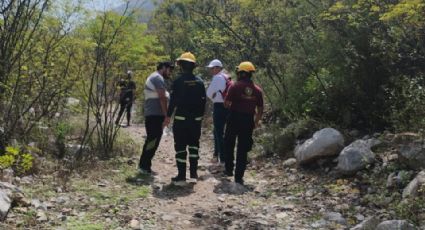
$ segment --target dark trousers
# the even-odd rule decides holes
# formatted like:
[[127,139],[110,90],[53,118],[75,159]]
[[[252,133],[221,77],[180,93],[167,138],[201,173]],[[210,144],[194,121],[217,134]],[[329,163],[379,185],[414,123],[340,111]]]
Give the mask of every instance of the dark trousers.
[[132,103],[130,102],[123,102],[121,103],[120,104],[120,110],[118,114],[118,116],[115,123],[117,124],[119,123],[124,112],[125,110],[127,113],[127,121],[128,125],[130,125],[131,115]]
[[224,107],[224,103],[214,103],[213,108],[213,113],[214,135],[214,146],[215,148],[214,153],[214,157],[219,157],[220,161],[223,162],[225,161],[224,156],[224,130],[228,114],[228,110]]
[[152,158],[153,158],[158,147],[162,136],[163,131],[162,130],[162,125],[164,120],[164,116],[146,116],[145,119],[145,125],[146,129],[147,137],[144,144],[142,154],[140,158],[139,167],[144,170],[151,171],[151,166]]
[[178,178],[186,178],[186,169],[187,153],[189,152],[190,175],[193,179],[197,177],[197,171],[199,155],[199,141],[201,134],[201,122],[194,119],[176,120],[176,117],[173,125],[174,145],[176,153],[176,162],[178,170]]
[[227,172],[233,172],[234,168],[234,150],[237,138],[238,145],[237,143],[236,160],[235,177],[235,181],[242,180],[246,168],[247,160],[247,156],[248,152],[252,149],[253,141],[252,137],[254,126],[254,119],[253,115],[246,114],[234,112],[230,112],[227,122],[226,126],[226,130],[224,140],[225,164],[225,168]]

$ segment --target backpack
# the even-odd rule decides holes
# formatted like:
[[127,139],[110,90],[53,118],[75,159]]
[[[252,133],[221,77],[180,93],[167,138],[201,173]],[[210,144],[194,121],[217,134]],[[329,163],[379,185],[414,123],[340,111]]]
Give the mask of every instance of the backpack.
[[233,83],[231,78],[230,76],[226,74],[222,74],[223,78],[224,77],[226,81],[226,85],[224,90],[222,92],[221,90],[219,91],[221,94],[223,99],[225,99],[226,98],[230,87]]

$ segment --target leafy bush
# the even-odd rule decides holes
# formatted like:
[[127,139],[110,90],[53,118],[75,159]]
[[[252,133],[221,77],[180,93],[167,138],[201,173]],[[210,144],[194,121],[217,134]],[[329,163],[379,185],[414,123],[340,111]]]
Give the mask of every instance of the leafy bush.
[[0,169],[4,169],[11,168],[16,172],[19,174],[23,174],[27,172],[32,169],[33,165],[34,158],[31,154],[21,151],[19,148],[15,147],[8,146],[5,150],[5,154],[1,156],[0,157]]
[[319,126],[314,120],[301,120],[297,122],[290,124],[284,128],[276,125],[267,128],[267,132],[263,134],[259,140],[260,144],[261,144],[266,155],[269,155],[275,153],[281,156],[286,158],[291,157],[290,152],[294,149],[297,139],[304,139],[312,137],[313,132],[319,130]]

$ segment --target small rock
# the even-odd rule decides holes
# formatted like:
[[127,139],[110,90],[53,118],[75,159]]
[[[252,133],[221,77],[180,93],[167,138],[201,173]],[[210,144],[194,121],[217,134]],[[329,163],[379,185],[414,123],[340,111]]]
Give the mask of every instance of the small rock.
[[63,196],[59,196],[61,197],[56,198],[56,203],[60,204],[64,204],[68,202],[69,201],[69,197]]
[[339,224],[346,225],[347,223],[346,219],[344,218],[343,217],[341,213],[333,212],[327,212],[329,213],[325,213],[324,218],[326,220],[338,223]]
[[319,228],[323,228],[327,226],[328,224],[328,222],[326,220],[322,219],[319,220],[311,224],[311,228],[312,227],[316,229]]
[[412,180],[403,191],[403,193],[402,195],[403,199],[409,198],[413,198],[417,196],[421,188],[421,187],[425,186],[425,171],[420,171],[422,172],[419,172],[415,179]]
[[37,220],[37,221],[41,222],[45,222],[48,221],[47,214],[46,216],[45,212],[41,211],[38,211],[36,216]]
[[140,224],[140,222],[138,220],[134,219],[133,218],[130,222],[130,228],[136,230],[137,230],[141,229]]
[[365,216],[361,214],[356,214],[355,217],[358,221],[364,221],[365,220]]
[[220,195],[217,199],[221,202],[224,202],[225,201],[225,197],[221,196]]
[[33,199],[31,200],[31,204],[35,209],[39,210],[38,209],[45,211],[47,211],[47,206],[41,202],[37,199]]
[[62,221],[66,221],[67,220],[67,216],[62,214],[59,214],[57,217],[58,220]]
[[282,212],[278,213],[275,215],[277,219],[284,219],[288,217],[289,215],[285,212]]
[[164,221],[172,221],[176,218],[174,216],[165,214],[166,215],[161,216],[161,219]]
[[12,169],[8,168],[2,171],[2,181],[5,182],[12,183],[14,179],[14,171]]
[[74,210],[70,208],[64,208],[61,210],[62,214],[67,215],[68,215]]
[[315,190],[311,189],[309,190],[307,190],[305,194],[306,197],[313,197],[315,194],[316,193]]
[[297,164],[297,160],[294,158],[291,158],[287,159],[287,160],[283,162],[283,166],[286,168],[292,167],[296,165]]

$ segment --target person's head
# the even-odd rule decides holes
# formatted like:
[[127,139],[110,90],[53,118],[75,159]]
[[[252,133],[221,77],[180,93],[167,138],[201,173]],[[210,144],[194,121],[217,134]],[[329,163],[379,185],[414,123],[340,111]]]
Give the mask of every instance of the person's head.
[[247,61],[243,62],[241,62],[237,67],[236,71],[237,73],[238,79],[251,78],[256,69],[255,68],[255,67],[251,62]]
[[209,70],[210,74],[213,76],[217,74],[221,71],[222,71],[223,67],[223,66],[220,60],[216,59],[215,59],[211,61],[208,66],[206,66]]
[[196,66],[196,59],[194,55],[190,52],[185,52],[187,53],[183,53],[180,57],[176,59],[177,63],[177,65],[179,65],[183,72],[190,73],[192,73]]
[[132,77],[133,76],[133,72],[129,70],[127,72],[127,78],[129,81]]
[[171,75],[172,71],[174,68],[174,66],[172,62],[171,62],[165,61],[167,62],[159,62],[157,66],[157,70],[159,74],[165,78],[167,78],[168,79]]

